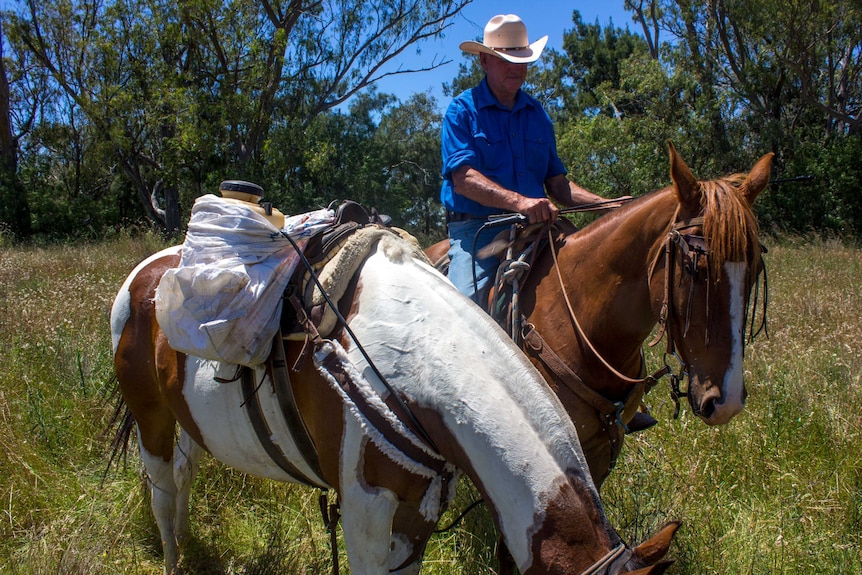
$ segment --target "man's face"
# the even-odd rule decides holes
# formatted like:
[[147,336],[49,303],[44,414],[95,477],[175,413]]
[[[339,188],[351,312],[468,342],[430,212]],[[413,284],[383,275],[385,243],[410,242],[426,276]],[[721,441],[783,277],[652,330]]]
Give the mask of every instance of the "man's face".
[[494,94],[502,102],[507,99],[514,98],[517,92],[525,82],[527,71],[527,64],[515,64],[489,54],[481,53],[480,60],[482,67],[486,73],[488,84]]

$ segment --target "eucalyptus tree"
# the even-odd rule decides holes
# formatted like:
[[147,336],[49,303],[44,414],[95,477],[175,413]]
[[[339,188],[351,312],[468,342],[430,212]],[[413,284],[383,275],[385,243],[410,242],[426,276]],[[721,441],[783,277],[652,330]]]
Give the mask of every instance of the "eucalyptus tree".
[[619,88],[621,83],[620,64],[635,52],[646,52],[646,45],[642,37],[628,30],[616,27],[610,19],[606,25],[584,22],[579,12],[574,10],[572,17],[573,28],[565,32],[563,38],[564,55],[554,54],[554,67],[559,71],[568,90],[563,90],[563,105],[568,116],[603,114],[615,116],[642,113],[642,107],[628,109],[637,103],[633,100],[613,102],[601,97],[598,92],[602,86]]
[[397,224],[410,230],[423,242],[430,243],[446,235],[443,209],[439,199],[442,176],[442,162],[440,134],[442,119],[436,99],[427,93],[416,93],[406,101],[388,109],[381,119],[375,138],[383,151],[384,169],[388,175],[386,193],[387,202],[382,208],[399,217]]
[[[315,118],[336,107],[384,76],[418,71],[398,66],[399,56],[422,40],[443,33],[453,17],[470,0],[370,0],[362,2],[343,0],[230,0],[223,2],[207,0],[51,0],[28,0],[27,9],[15,20],[24,43],[113,149],[116,164],[133,187],[147,216],[165,230],[176,231],[179,224],[179,204],[210,190],[223,177],[243,177],[279,186],[293,166],[284,166],[275,174],[266,159],[274,131],[288,129],[300,132],[309,129]],[[447,62],[430,60],[422,69],[432,69]]]
[[695,98],[690,101],[699,116],[711,118],[709,129],[717,145],[710,152],[717,158],[723,157],[720,168],[733,169],[766,150],[776,151],[776,176],[818,175],[808,183],[784,184],[765,196],[758,206],[763,222],[797,231],[826,230],[842,233],[862,229],[860,203],[858,157],[862,100],[862,4],[835,0],[626,0],[626,4],[647,35],[657,41],[661,32],[666,38],[661,57],[678,73],[686,73],[697,80]]

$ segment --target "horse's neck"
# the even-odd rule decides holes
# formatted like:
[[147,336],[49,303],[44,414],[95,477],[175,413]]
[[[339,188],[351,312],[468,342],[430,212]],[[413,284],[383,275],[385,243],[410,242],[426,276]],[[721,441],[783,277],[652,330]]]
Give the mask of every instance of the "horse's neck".
[[[650,290],[649,267],[664,236],[676,205],[671,193],[664,191],[655,194],[606,217],[568,237],[558,256],[559,267],[574,313],[592,344],[602,351],[613,364],[620,367],[638,367],[641,347],[655,325],[658,318]],[[556,301],[556,314],[568,317],[565,301]],[[555,271],[549,275],[558,283]]]
[[[665,191],[652,194],[602,218],[566,238],[557,255],[557,266],[547,254],[539,272],[533,276],[538,283],[534,288],[527,287],[524,309],[529,321],[557,354],[596,390],[613,395],[625,395],[625,390],[619,388],[620,379],[605,367],[601,359],[629,377],[637,377],[641,368],[641,348],[658,320],[648,276],[650,260],[665,235],[676,204],[672,192]],[[580,326],[586,336],[586,342],[575,327]],[[598,352],[589,351],[589,344]]]
[[[378,254],[370,258],[361,273],[354,309],[359,312],[350,319],[350,326],[373,356],[390,384],[408,397],[446,458],[467,472],[489,500],[514,556],[521,566],[530,565],[534,535],[549,524],[536,524],[542,521],[555,521],[558,529],[573,521],[580,526],[575,540],[592,551],[616,537],[608,525],[572,423],[537,372],[490,317],[466,299],[431,268],[414,263],[397,264]],[[363,361],[351,352],[356,364]]]

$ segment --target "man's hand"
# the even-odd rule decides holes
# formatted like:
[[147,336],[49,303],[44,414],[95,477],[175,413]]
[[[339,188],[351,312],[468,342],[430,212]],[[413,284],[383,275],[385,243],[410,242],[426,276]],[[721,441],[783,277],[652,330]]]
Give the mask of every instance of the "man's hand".
[[518,201],[517,210],[518,212],[528,217],[531,224],[549,221],[551,223],[555,222],[559,213],[559,209],[548,198],[533,198],[523,197]]

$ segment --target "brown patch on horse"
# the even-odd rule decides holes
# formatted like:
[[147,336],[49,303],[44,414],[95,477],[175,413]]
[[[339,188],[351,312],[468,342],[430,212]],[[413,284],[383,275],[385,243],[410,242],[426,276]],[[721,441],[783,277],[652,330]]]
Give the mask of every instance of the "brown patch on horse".
[[[583,477],[578,476],[580,472],[568,473],[568,480],[559,486],[559,493],[547,504],[540,528],[532,534],[532,554],[534,558],[542,558],[538,561],[534,560],[534,564],[552,568],[546,571],[540,567],[526,569],[523,575],[532,575],[537,573],[560,574],[578,573],[601,559],[604,553],[620,543],[612,529],[603,520],[599,501],[594,498]],[[573,564],[574,556],[583,561],[580,565]],[[616,540],[612,541],[609,533],[613,534]]]
[[[129,286],[130,306],[129,315],[120,338],[114,360],[115,372],[127,374],[120,382],[120,387],[129,410],[137,421],[141,442],[147,451],[167,461],[171,460],[173,454],[175,417],[173,413],[163,402],[163,391],[153,384],[165,367],[172,370],[175,359],[160,353],[163,348],[167,348],[167,342],[155,319],[154,295],[160,279],[165,270],[176,265],[179,260],[179,254],[155,260],[141,270]],[[142,352],[139,346],[144,341],[150,348]],[[162,359],[154,362],[151,358],[158,358]]]

